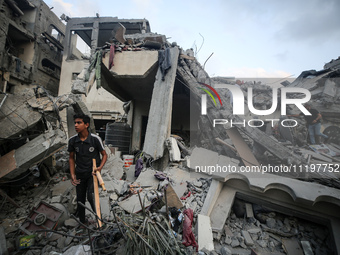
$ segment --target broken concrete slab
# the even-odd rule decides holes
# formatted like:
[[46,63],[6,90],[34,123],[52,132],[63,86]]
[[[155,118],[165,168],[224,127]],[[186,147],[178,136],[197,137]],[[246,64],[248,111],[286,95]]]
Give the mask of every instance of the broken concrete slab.
[[65,133],[58,129],[56,130],[52,130],[35,138],[19,148],[8,153],[0,158],[0,178],[7,178],[9,179],[14,178],[19,175],[26,171],[29,167],[42,161],[46,158],[53,154],[61,148],[67,144],[67,141]]
[[52,192],[52,197],[55,196],[62,195],[68,192],[69,190],[74,188],[74,185],[70,186],[70,182],[68,181],[60,181],[51,188]]
[[203,175],[208,175],[209,177],[223,181],[226,179],[227,175],[232,172],[226,169],[235,168],[239,169],[239,161],[236,159],[221,155],[216,152],[209,150],[203,148],[195,147],[191,153],[190,160],[188,166],[191,169],[195,171],[195,173],[199,173]]
[[78,226],[79,224],[76,220],[72,219],[67,219],[66,221],[65,219],[64,225],[67,227],[73,228]]
[[225,130],[232,141],[244,164],[246,166],[259,166],[260,164],[257,160],[248,146],[245,142],[241,135],[237,129],[238,128],[233,128]]
[[149,169],[147,169],[147,170],[140,173],[140,174],[133,184],[137,184],[141,186],[150,186],[155,189],[156,188],[158,187],[159,181],[154,175],[158,172],[157,171]]
[[218,232],[222,232],[226,221],[229,216],[232,205],[233,205],[236,192],[234,189],[232,189],[225,185],[222,189],[212,209],[210,214],[211,224],[212,230]]
[[174,207],[178,209],[182,208],[183,206],[183,205],[181,201],[175,192],[172,186],[170,185],[168,185],[166,189],[166,201],[168,205],[168,207]]
[[171,167],[166,169],[165,169],[164,173],[166,173],[169,178],[170,178],[172,182],[172,186],[178,197],[182,197],[187,189],[187,181],[191,182],[191,181],[195,180],[195,178],[191,176],[191,173],[187,171],[181,169],[177,167]]
[[297,240],[293,239],[282,239],[282,243],[285,251],[286,251],[287,255],[304,255],[303,251],[300,246]]
[[169,137],[165,142],[167,148],[168,148],[170,156],[170,161],[177,162],[181,160],[181,153],[178,146],[177,141],[175,138],[171,137]]
[[173,92],[175,82],[179,52],[179,48],[175,47],[170,49],[171,61],[171,67],[168,71],[164,78],[164,82],[162,79],[162,72],[160,68],[158,70],[155,81],[152,96],[148,122],[147,126],[143,151],[146,154],[150,156],[155,160],[163,157],[165,146],[165,140],[170,137],[171,121],[172,104]]
[[137,178],[136,176],[135,178],[135,165],[131,165],[126,171],[126,181],[130,182],[134,182]]
[[252,204],[249,203],[245,203],[246,211],[247,218],[254,218],[254,216]]
[[303,251],[305,255],[314,255],[313,251],[309,242],[307,241],[301,241],[301,246],[302,244]]
[[201,209],[201,214],[209,216],[211,213],[216,202],[216,201],[218,198],[223,187],[223,182],[218,181],[216,180],[212,180],[212,182],[210,186],[203,206]]
[[13,94],[8,94],[6,99],[1,108],[0,117],[0,124],[1,136],[2,140],[13,137],[14,136],[18,136],[26,130],[30,129],[40,121],[42,117],[42,113],[39,112],[32,109],[27,102],[31,97],[35,99],[35,95],[33,89],[27,89],[20,93],[15,95]]
[[106,176],[104,180],[105,182],[105,186],[107,190],[107,193],[111,193],[115,192],[118,195],[123,195],[128,189],[128,184],[123,180],[112,179],[108,176]]
[[244,236],[244,241],[247,246],[253,246],[254,244],[253,240],[248,232],[249,231],[243,230],[241,231],[243,238]]
[[121,179],[124,174],[124,168],[123,170],[124,163],[122,159],[118,156],[115,154],[111,153],[110,149],[109,148],[105,146],[105,149],[107,153],[108,157],[107,156],[107,161],[104,166],[101,172],[104,182],[106,176],[110,176],[110,177],[118,180]]
[[200,250],[205,249],[209,251],[215,250],[214,249],[213,236],[211,227],[210,222],[210,217],[206,216],[207,215],[198,214],[197,219],[198,242],[199,251]]
[[[133,195],[125,200],[118,202],[118,205],[124,209],[126,211],[130,213],[136,213],[142,210],[142,206],[140,202],[138,194],[133,194],[135,195]],[[146,190],[144,189],[143,191],[139,193],[139,196],[140,194],[142,205],[144,202],[144,207],[146,208],[151,205],[151,201],[148,200],[147,197],[148,190]]]

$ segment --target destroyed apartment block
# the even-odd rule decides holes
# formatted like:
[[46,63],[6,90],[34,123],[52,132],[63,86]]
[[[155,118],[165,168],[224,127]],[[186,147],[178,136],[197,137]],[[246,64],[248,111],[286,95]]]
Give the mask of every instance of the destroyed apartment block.
[[0,97],[0,120],[1,136],[0,143],[1,163],[0,175],[3,180],[9,180],[18,177],[31,167],[47,159],[66,144],[66,135],[60,130],[61,120],[57,112],[74,101],[65,96],[57,98],[59,86],[65,26],[43,1],[39,0],[30,1],[24,0],[5,0],[0,2],[1,35],[0,40],[0,74],[1,78],[0,85],[1,92]]
[[[338,213],[340,202],[338,173],[281,174],[238,171],[244,166],[254,169],[270,165],[286,167],[290,165],[305,166],[316,160],[336,165],[339,159],[336,131],[331,135],[333,143],[327,144],[330,155],[323,153],[320,148],[306,146],[303,128],[297,129],[266,125],[263,129],[240,125],[232,128],[222,124],[212,129],[213,119],[233,118],[237,123],[242,121],[240,117],[232,114],[231,94],[217,87],[223,83],[236,84],[232,81],[209,77],[190,49],[185,51],[174,43],[169,43],[164,35],[152,33],[148,21],[144,19],[122,19],[98,16],[86,18],[68,18],[64,34],[62,66],[60,76],[59,97],[55,97],[43,84],[38,88],[6,95],[3,100],[0,125],[6,130],[0,161],[2,178],[9,177],[7,181],[56,151],[60,161],[67,162],[68,156],[64,149],[67,141],[63,131],[67,131],[68,136],[74,134],[72,114],[82,112],[92,116],[91,132],[100,131],[98,126],[106,126],[105,141],[108,160],[101,172],[106,189],[97,188],[101,213],[86,211],[97,222],[101,217],[103,225],[100,232],[92,225],[86,234],[79,234],[77,218],[52,220],[52,227],[45,230],[45,234],[56,227],[57,233],[35,236],[34,240],[44,247],[41,251],[32,247],[31,251],[47,254],[52,251],[68,254],[77,249],[87,249],[87,253],[101,251],[107,254],[135,254],[137,249],[143,254],[160,250],[165,254],[192,254],[199,250],[201,254],[281,254],[295,254],[292,250],[302,252],[312,248],[315,254],[340,253],[340,221]],[[15,200],[19,205],[13,217],[22,218],[20,230],[27,234],[36,231],[36,225],[48,223],[44,218],[45,212],[35,216],[40,205],[49,207],[45,211],[61,212],[63,217],[75,213],[74,188],[70,185],[67,166],[63,168],[46,187],[54,186],[51,193],[45,191],[45,184],[30,191],[21,190],[18,194],[30,200],[30,204]],[[320,109],[332,130],[337,130],[339,117],[336,113],[337,97],[332,102],[332,93],[337,91],[337,69],[316,72],[326,81],[306,80],[300,77],[286,86],[298,86],[301,82],[325,108]],[[254,106],[263,111],[271,107],[272,89],[262,83],[238,83],[244,94],[249,86],[254,89]],[[208,99],[206,115],[201,115],[201,83],[213,86],[221,96],[221,107],[215,107]],[[12,219],[2,223],[6,237],[13,239]],[[90,56],[76,49],[77,40],[82,40],[90,47]],[[226,166],[237,171],[214,172],[210,166]],[[136,165],[121,159],[120,154],[134,158]],[[20,138],[14,147],[5,141]],[[250,113],[246,112],[244,118],[257,120]],[[119,133],[118,138],[110,139],[114,133]],[[273,118],[279,115],[275,112]]]

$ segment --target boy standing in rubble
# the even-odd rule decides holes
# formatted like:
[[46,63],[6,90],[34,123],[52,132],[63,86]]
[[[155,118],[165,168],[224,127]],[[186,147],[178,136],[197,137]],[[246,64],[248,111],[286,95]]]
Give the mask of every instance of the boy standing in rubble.
[[[107,159],[107,155],[100,137],[89,132],[88,128],[90,124],[90,117],[86,115],[75,115],[74,118],[75,128],[77,135],[72,136],[69,140],[68,144],[69,160],[69,164],[72,184],[76,187],[77,201],[85,204],[86,196],[94,212],[95,210],[94,199],[93,172],[93,159],[96,159],[97,171],[101,171]],[[85,208],[77,204],[77,214],[81,223],[86,224],[85,215]],[[102,159],[100,158],[100,154],[102,155]]]

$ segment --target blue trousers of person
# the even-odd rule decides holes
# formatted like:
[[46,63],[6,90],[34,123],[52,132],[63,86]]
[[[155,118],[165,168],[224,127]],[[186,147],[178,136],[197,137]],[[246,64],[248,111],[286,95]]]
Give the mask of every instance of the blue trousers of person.
[[315,144],[315,136],[320,136],[326,139],[328,138],[328,136],[322,133],[321,132],[321,123],[314,123],[316,124],[309,125],[308,128],[309,135],[311,144]]

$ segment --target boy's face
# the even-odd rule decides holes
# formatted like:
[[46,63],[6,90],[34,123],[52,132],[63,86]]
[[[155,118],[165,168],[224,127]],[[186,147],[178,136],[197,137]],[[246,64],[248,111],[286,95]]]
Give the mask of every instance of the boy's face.
[[75,125],[75,129],[77,133],[81,133],[81,132],[89,127],[89,123],[87,123],[85,124],[83,120],[83,119],[78,118],[74,120]]

